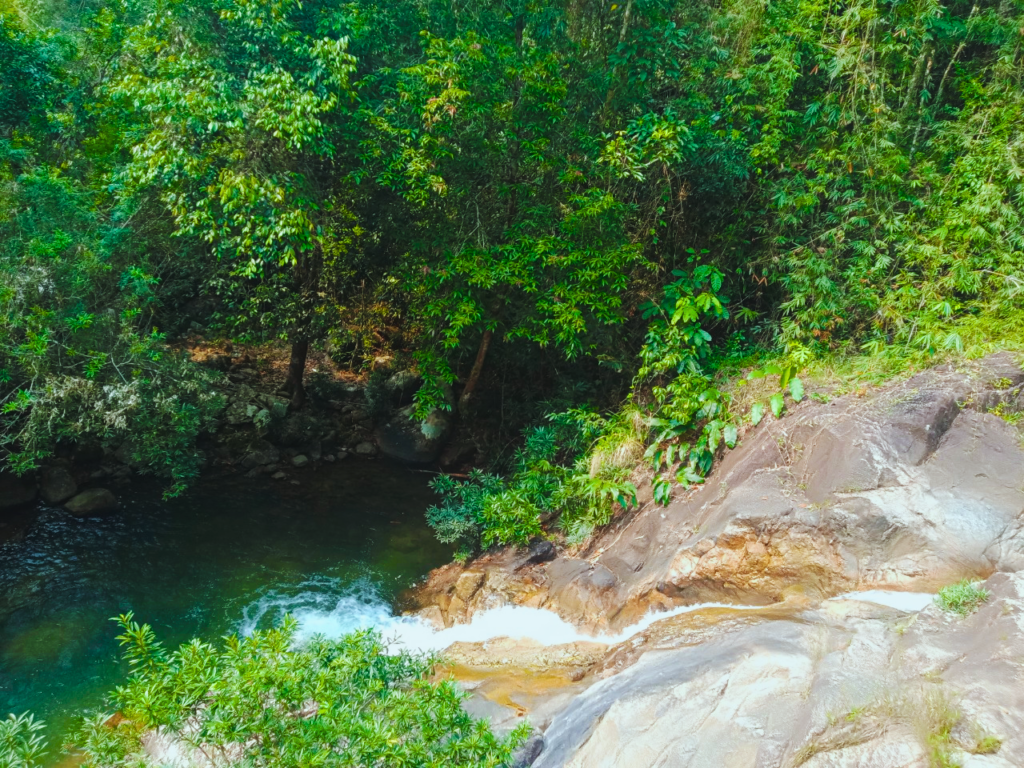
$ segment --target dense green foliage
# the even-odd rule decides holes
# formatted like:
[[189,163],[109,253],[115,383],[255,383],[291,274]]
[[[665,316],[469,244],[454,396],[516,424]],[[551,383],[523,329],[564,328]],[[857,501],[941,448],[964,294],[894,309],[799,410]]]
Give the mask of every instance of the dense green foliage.
[[[475,469],[464,483],[443,475],[434,481],[433,487],[445,500],[427,511],[427,517],[441,541],[460,544],[459,558],[472,554],[479,543],[486,548],[496,544],[526,545],[532,537],[542,537],[541,518],[557,515],[570,540],[578,542],[609,520],[615,503],[625,508],[636,504],[636,487],[627,479],[639,455],[622,445],[639,444],[640,437],[620,428],[635,413],[621,414],[612,423],[592,412],[573,411],[549,416],[552,424],[527,430],[523,447],[516,452],[510,477],[504,478]],[[603,455],[601,441],[615,443],[609,455]],[[639,423],[629,424],[635,429],[643,429],[640,416]],[[587,450],[600,435],[594,451]]]
[[[113,692],[109,703],[119,716],[99,715],[85,721],[72,743],[88,768],[158,765],[160,761],[146,753],[143,739],[159,730],[164,745],[229,764],[271,768],[299,766],[446,768],[504,768],[511,765],[513,752],[526,736],[525,724],[505,739],[495,737],[485,721],[472,719],[460,705],[465,695],[451,680],[431,681],[435,661],[403,653],[389,653],[386,644],[373,632],[354,633],[332,642],[320,637],[301,647],[294,646],[294,620],[247,638],[229,637],[218,647],[195,640],[170,653],[162,647],[149,626],[136,624],[130,614],[117,619],[124,633],[119,638],[132,672],[128,681]],[[36,766],[44,750],[37,720],[12,717],[0,724],[0,765],[21,768]]]
[[[196,470],[195,436],[212,424],[219,406],[209,380],[166,347],[192,320],[228,338],[290,343],[292,406],[303,405],[302,374],[307,347],[326,344],[337,362],[363,370],[382,354],[425,375],[417,414],[455,407],[508,445],[551,412],[627,409],[550,450],[542,447],[553,424],[533,429],[517,457],[494,462],[507,477],[476,475],[467,483],[440,482],[447,499],[431,515],[445,539],[487,544],[526,541],[556,510],[576,538],[630,499],[627,471],[644,454],[655,470],[655,499],[666,502],[674,482],[698,483],[741,426],[804,396],[797,371],[823,356],[973,354],[1020,331],[1019,294],[1024,278],[1023,6],[1019,0],[854,0],[850,3],[663,0],[505,0],[499,3],[251,0],[138,0],[77,6],[4,0],[0,4],[0,373],[5,463],[26,470],[64,441],[135,442],[138,462],[172,477],[179,489]],[[752,403],[723,382],[723,369],[760,380]],[[765,357],[773,364],[751,372],[741,368]]]

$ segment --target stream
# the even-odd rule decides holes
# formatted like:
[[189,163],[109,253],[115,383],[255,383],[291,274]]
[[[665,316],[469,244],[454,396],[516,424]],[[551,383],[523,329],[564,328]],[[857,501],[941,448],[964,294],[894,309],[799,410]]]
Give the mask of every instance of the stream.
[[387,625],[397,593],[451,558],[451,549],[436,542],[422,514],[436,498],[428,486],[429,474],[381,462],[353,462],[301,474],[302,485],[236,477],[203,480],[183,499],[162,501],[159,485],[140,481],[117,491],[123,506],[117,514],[102,518],[76,519],[61,509],[41,508],[36,519],[16,537],[0,528],[0,717],[29,710],[46,721],[52,762],[60,758],[58,745],[80,711],[102,707],[105,694],[124,677],[111,617],[132,610],[139,621],[151,624],[164,644],[172,647],[196,635],[208,639],[274,625],[287,612],[300,618],[303,633],[339,634],[358,628]]
[[[103,708],[105,694],[125,676],[111,617],[133,610],[138,621],[151,624],[164,645],[173,647],[195,636],[210,640],[229,634],[245,635],[278,623],[287,613],[297,618],[299,642],[318,633],[332,638],[360,628],[377,627],[397,648],[437,652],[458,641],[477,642],[504,636],[524,638],[546,645],[596,640],[611,645],[624,641],[663,618],[703,609],[759,610],[769,606],[704,603],[650,613],[615,635],[586,635],[550,611],[509,605],[477,613],[469,623],[438,631],[416,618],[394,615],[397,594],[451,558],[451,549],[438,543],[425,523],[424,511],[434,500],[428,474],[398,465],[355,462],[301,474],[301,484],[232,477],[204,480],[183,499],[162,501],[159,485],[140,481],[119,491],[122,509],[109,517],[78,519],[61,509],[42,507],[34,518],[0,517],[0,715],[30,711],[47,722],[50,766],[61,760],[60,744],[80,712]],[[912,612],[931,604],[934,595],[874,590],[833,598],[868,601]]]

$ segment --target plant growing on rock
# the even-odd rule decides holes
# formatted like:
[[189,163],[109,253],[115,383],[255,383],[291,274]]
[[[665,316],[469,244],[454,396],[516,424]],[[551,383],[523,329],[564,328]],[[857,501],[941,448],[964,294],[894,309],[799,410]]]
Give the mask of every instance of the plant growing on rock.
[[935,602],[945,611],[965,617],[977,610],[990,596],[990,592],[981,586],[981,582],[973,581],[965,578],[959,582],[940,589]]

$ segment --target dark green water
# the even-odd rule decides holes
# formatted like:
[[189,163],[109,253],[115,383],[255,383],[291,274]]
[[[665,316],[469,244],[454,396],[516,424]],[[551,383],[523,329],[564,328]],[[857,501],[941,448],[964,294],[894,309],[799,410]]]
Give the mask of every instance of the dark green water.
[[77,711],[102,706],[104,695],[122,676],[111,616],[131,610],[169,645],[195,636],[212,638],[274,623],[286,610],[299,616],[308,630],[335,633],[381,622],[398,592],[450,558],[450,550],[438,544],[424,523],[423,510],[434,500],[426,474],[384,463],[351,463],[302,474],[300,487],[263,478],[206,480],[185,498],[164,503],[157,488],[136,484],[120,491],[122,510],[111,517],[79,520],[58,509],[42,509],[19,541],[0,542],[0,713],[31,711],[48,721],[50,742],[58,742]]

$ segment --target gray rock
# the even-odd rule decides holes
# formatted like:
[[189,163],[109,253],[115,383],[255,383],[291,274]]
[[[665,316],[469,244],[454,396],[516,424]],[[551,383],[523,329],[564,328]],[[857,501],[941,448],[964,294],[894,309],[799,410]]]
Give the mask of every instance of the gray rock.
[[250,446],[241,459],[241,464],[245,469],[277,463],[280,459],[280,451],[272,444],[266,440],[257,440]]
[[276,471],[271,477],[276,480],[282,480],[287,477],[286,473],[282,471]]
[[412,403],[415,394],[423,383],[422,378],[414,372],[406,370],[397,372],[387,379],[385,386],[395,406],[405,406]]
[[278,420],[282,420],[286,418],[288,411],[288,404],[279,400],[275,400],[272,404],[270,410],[272,418]]
[[[936,743],[946,750],[951,762],[970,768],[1011,768],[1024,751],[1024,689],[1018,684],[1024,671],[1024,574],[997,574],[986,583],[993,596],[976,614],[965,619],[950,617],[932,605],[915,618],[890,609],[854,601],[827,602],[818,611],[732,612],[732,616],[687,614],[655,624],[648,632],[611,651],[602,667],[610,671],[627,664],[624,671],[602,678],[553,718],[535,768],[632,768],[637,765],[688,768],[723,766],[834,768],[915,768],[928,765]],[[971,754],[985,734],[1003,742],[995,753],[980,758]],[[934,741],[945,720],[956,725],[947,741]]]
[[294,467],[300,468],[305,466],[309,464],[309,458],[304,455],[300,454],[293,457],[291,461]]
[[40,477],[40,495],[47,504],[58,504],[63,502],[75,495],[77,491],[77,485],[67,467],[56,465],[45,468]]
[[513,768],[530,768],[534,764],[544,748],[545,742],[543,734],[535,731],[530,735],[525,743],[517,750],[513,756]]
[[83,517],[97,515],[115,511],[119,506],[116,497],[109,490],[100,488],[86,490],[76,495],[66,502],[65,508],[75,516]]
[[375,435],[378,446],[384,455],[411,463],[431,463],[437,460],[451,432],[452,424],[450,416],[443,411],[433,410],[422,423],[414,418],[415,407],[410,405],[395,412],[389,420],[377,429]]
[[361,442],[355,446],[355,453],[364,456],[373,456],[377,451],[377,449],[372,442]]

